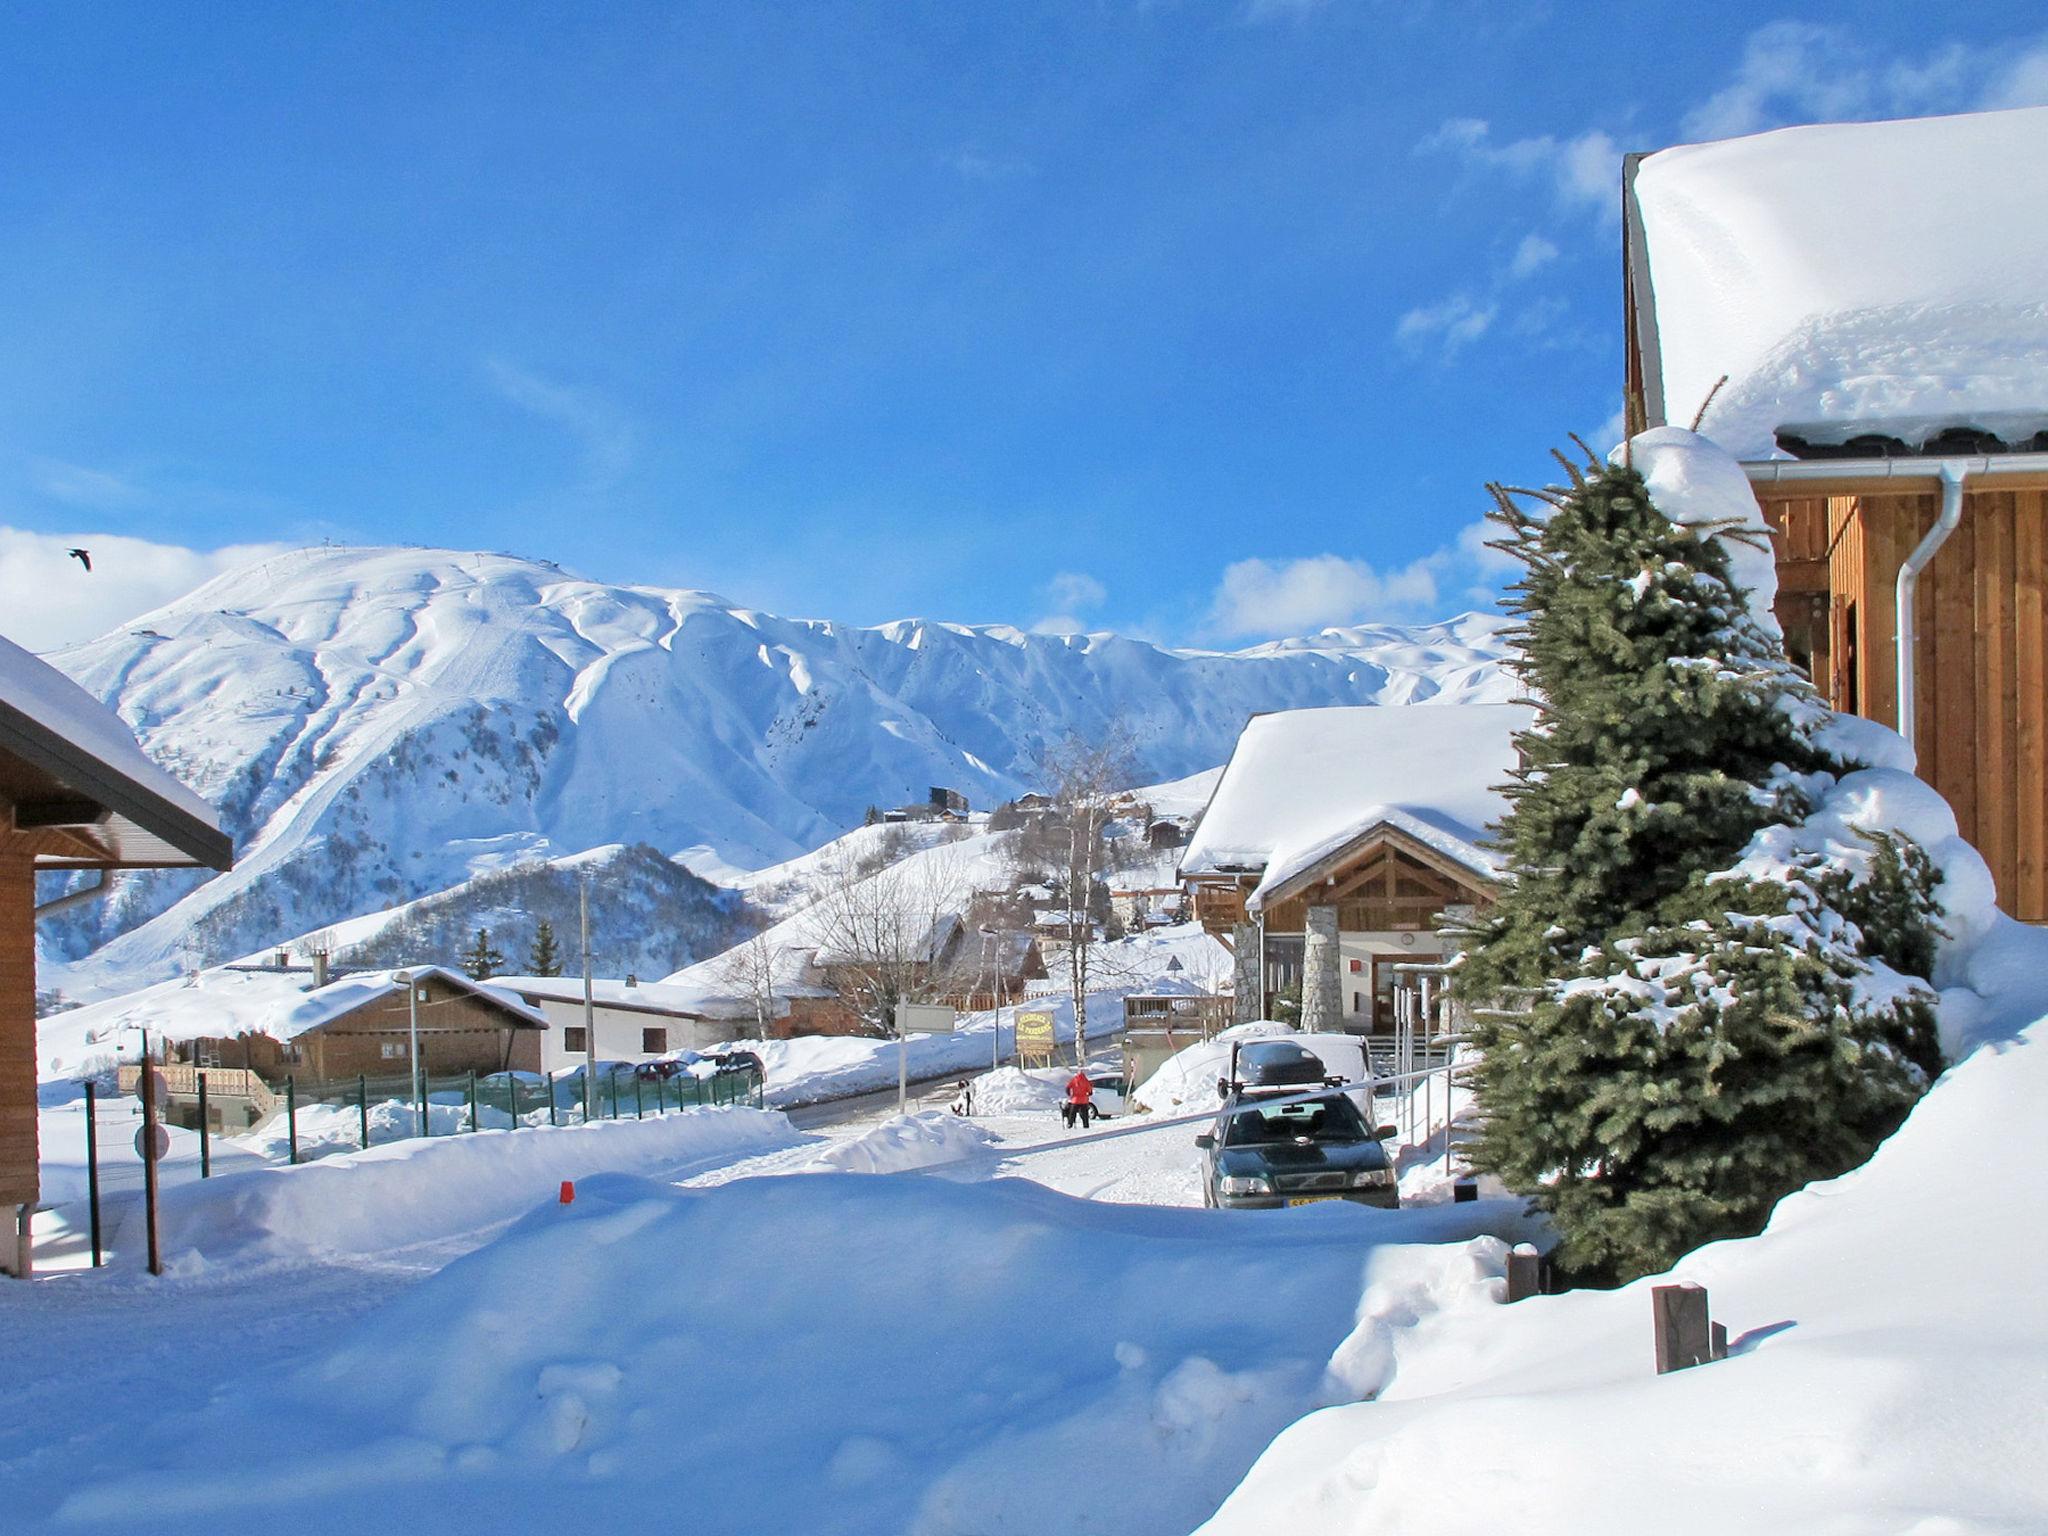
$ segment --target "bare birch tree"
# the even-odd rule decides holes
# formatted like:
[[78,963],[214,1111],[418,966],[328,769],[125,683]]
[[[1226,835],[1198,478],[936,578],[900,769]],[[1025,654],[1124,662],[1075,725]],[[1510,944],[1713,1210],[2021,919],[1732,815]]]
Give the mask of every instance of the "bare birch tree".
[[867,873],[853,859],[842,857],[826,865],[823,895],[809,911],[806,927],[818,950],[818,963],[841,998],[869,1034],[894,1037],[896,1003],[928,1000],[940,986],[937,963],[952,924],[958,923],[971,895],[961,855],[942,846],[915,853],[878,872]]
[[769,1033],[768,1021],[775,1008],[776,954],[764,935],[759,933],[728,950],[715,968],[718,981],[751,1005],[754,1015],[754,1039],[766,1039]]
[[1069,991],[1075,1016],[1077,1062],[1087,1061],[1087,1002],[1094,969],[1099,906],[1107,905],[1104,878],[1116,859],[1108,830],[1136,775],[1134,747],[1128,735],[1117,729],[1096,743],[1071,736],[1046,755],[1042,769],[1054,810],[1040,843],[1056,855],[1064,886]]

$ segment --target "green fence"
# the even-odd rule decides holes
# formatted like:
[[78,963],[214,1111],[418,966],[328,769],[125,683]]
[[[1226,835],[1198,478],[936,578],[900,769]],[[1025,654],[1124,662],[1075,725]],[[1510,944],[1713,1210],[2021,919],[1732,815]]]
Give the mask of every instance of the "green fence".
[[300,1162],[302,1150],[316,1154],[425,1135],[429,1137],[485,1130],[575,1125],[590,1120],[640,1119],[704,1107],[764,1105],[761,1074],[751,1066],[726,1067],[703,1077],[683,1069],[666,1075],[629,1064],[607,1064],[586,1081],[583,1069],[561,1074],[476,1073],[382,1076],[301,1085],[288,1077],[283,1096],[290,1162]]

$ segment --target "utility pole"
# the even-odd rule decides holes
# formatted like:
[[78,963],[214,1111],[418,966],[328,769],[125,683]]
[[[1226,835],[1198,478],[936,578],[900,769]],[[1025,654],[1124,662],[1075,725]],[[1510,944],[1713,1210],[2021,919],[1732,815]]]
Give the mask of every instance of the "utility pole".
[[421,1085],[418,1028],[418,985],[416,976],[408,971],[399,971],[392,979],[406,988],[409,1006],[409,1046],[412,1101],[421,1119],[421,1131],[425,1129],[426,1112],[424,1091]]
[[594,1029],[594,1005],[589,922],[589,877],[586,871],[579,882],[580,912],[580,934],[584,1005],[583,1011],[585,1046],[585,1122],[589,1123],[595,1116],[596,1093],[595,1086],[596,1059]]

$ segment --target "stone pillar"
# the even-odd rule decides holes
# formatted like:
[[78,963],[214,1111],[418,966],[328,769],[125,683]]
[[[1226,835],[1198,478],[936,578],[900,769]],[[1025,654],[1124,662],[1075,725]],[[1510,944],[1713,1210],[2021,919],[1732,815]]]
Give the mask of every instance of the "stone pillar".
[[1239,922],[1233,928],[1234,976],[1233,1024],[1250,1022],[1263,1017],[1263,960],[1259,925],[1254,922]]
[[1328,905],[1307,907],[1303,967],[1301,1029],[1311,1032],[1336,1032],[1342,1030],[1342,1006],[1337,907]]

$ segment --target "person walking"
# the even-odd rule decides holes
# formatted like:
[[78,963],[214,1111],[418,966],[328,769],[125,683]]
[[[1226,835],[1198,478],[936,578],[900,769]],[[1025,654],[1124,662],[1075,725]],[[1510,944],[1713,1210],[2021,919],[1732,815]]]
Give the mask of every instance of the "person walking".
[[1093,1086],[1084,1069],[1078,1069],[1066,1085],[1062,1113],[1066,1128],[1072,1129],[1077,1119],[1084,1130],[1089,1127],[1093,1109],[1092,1102]]

